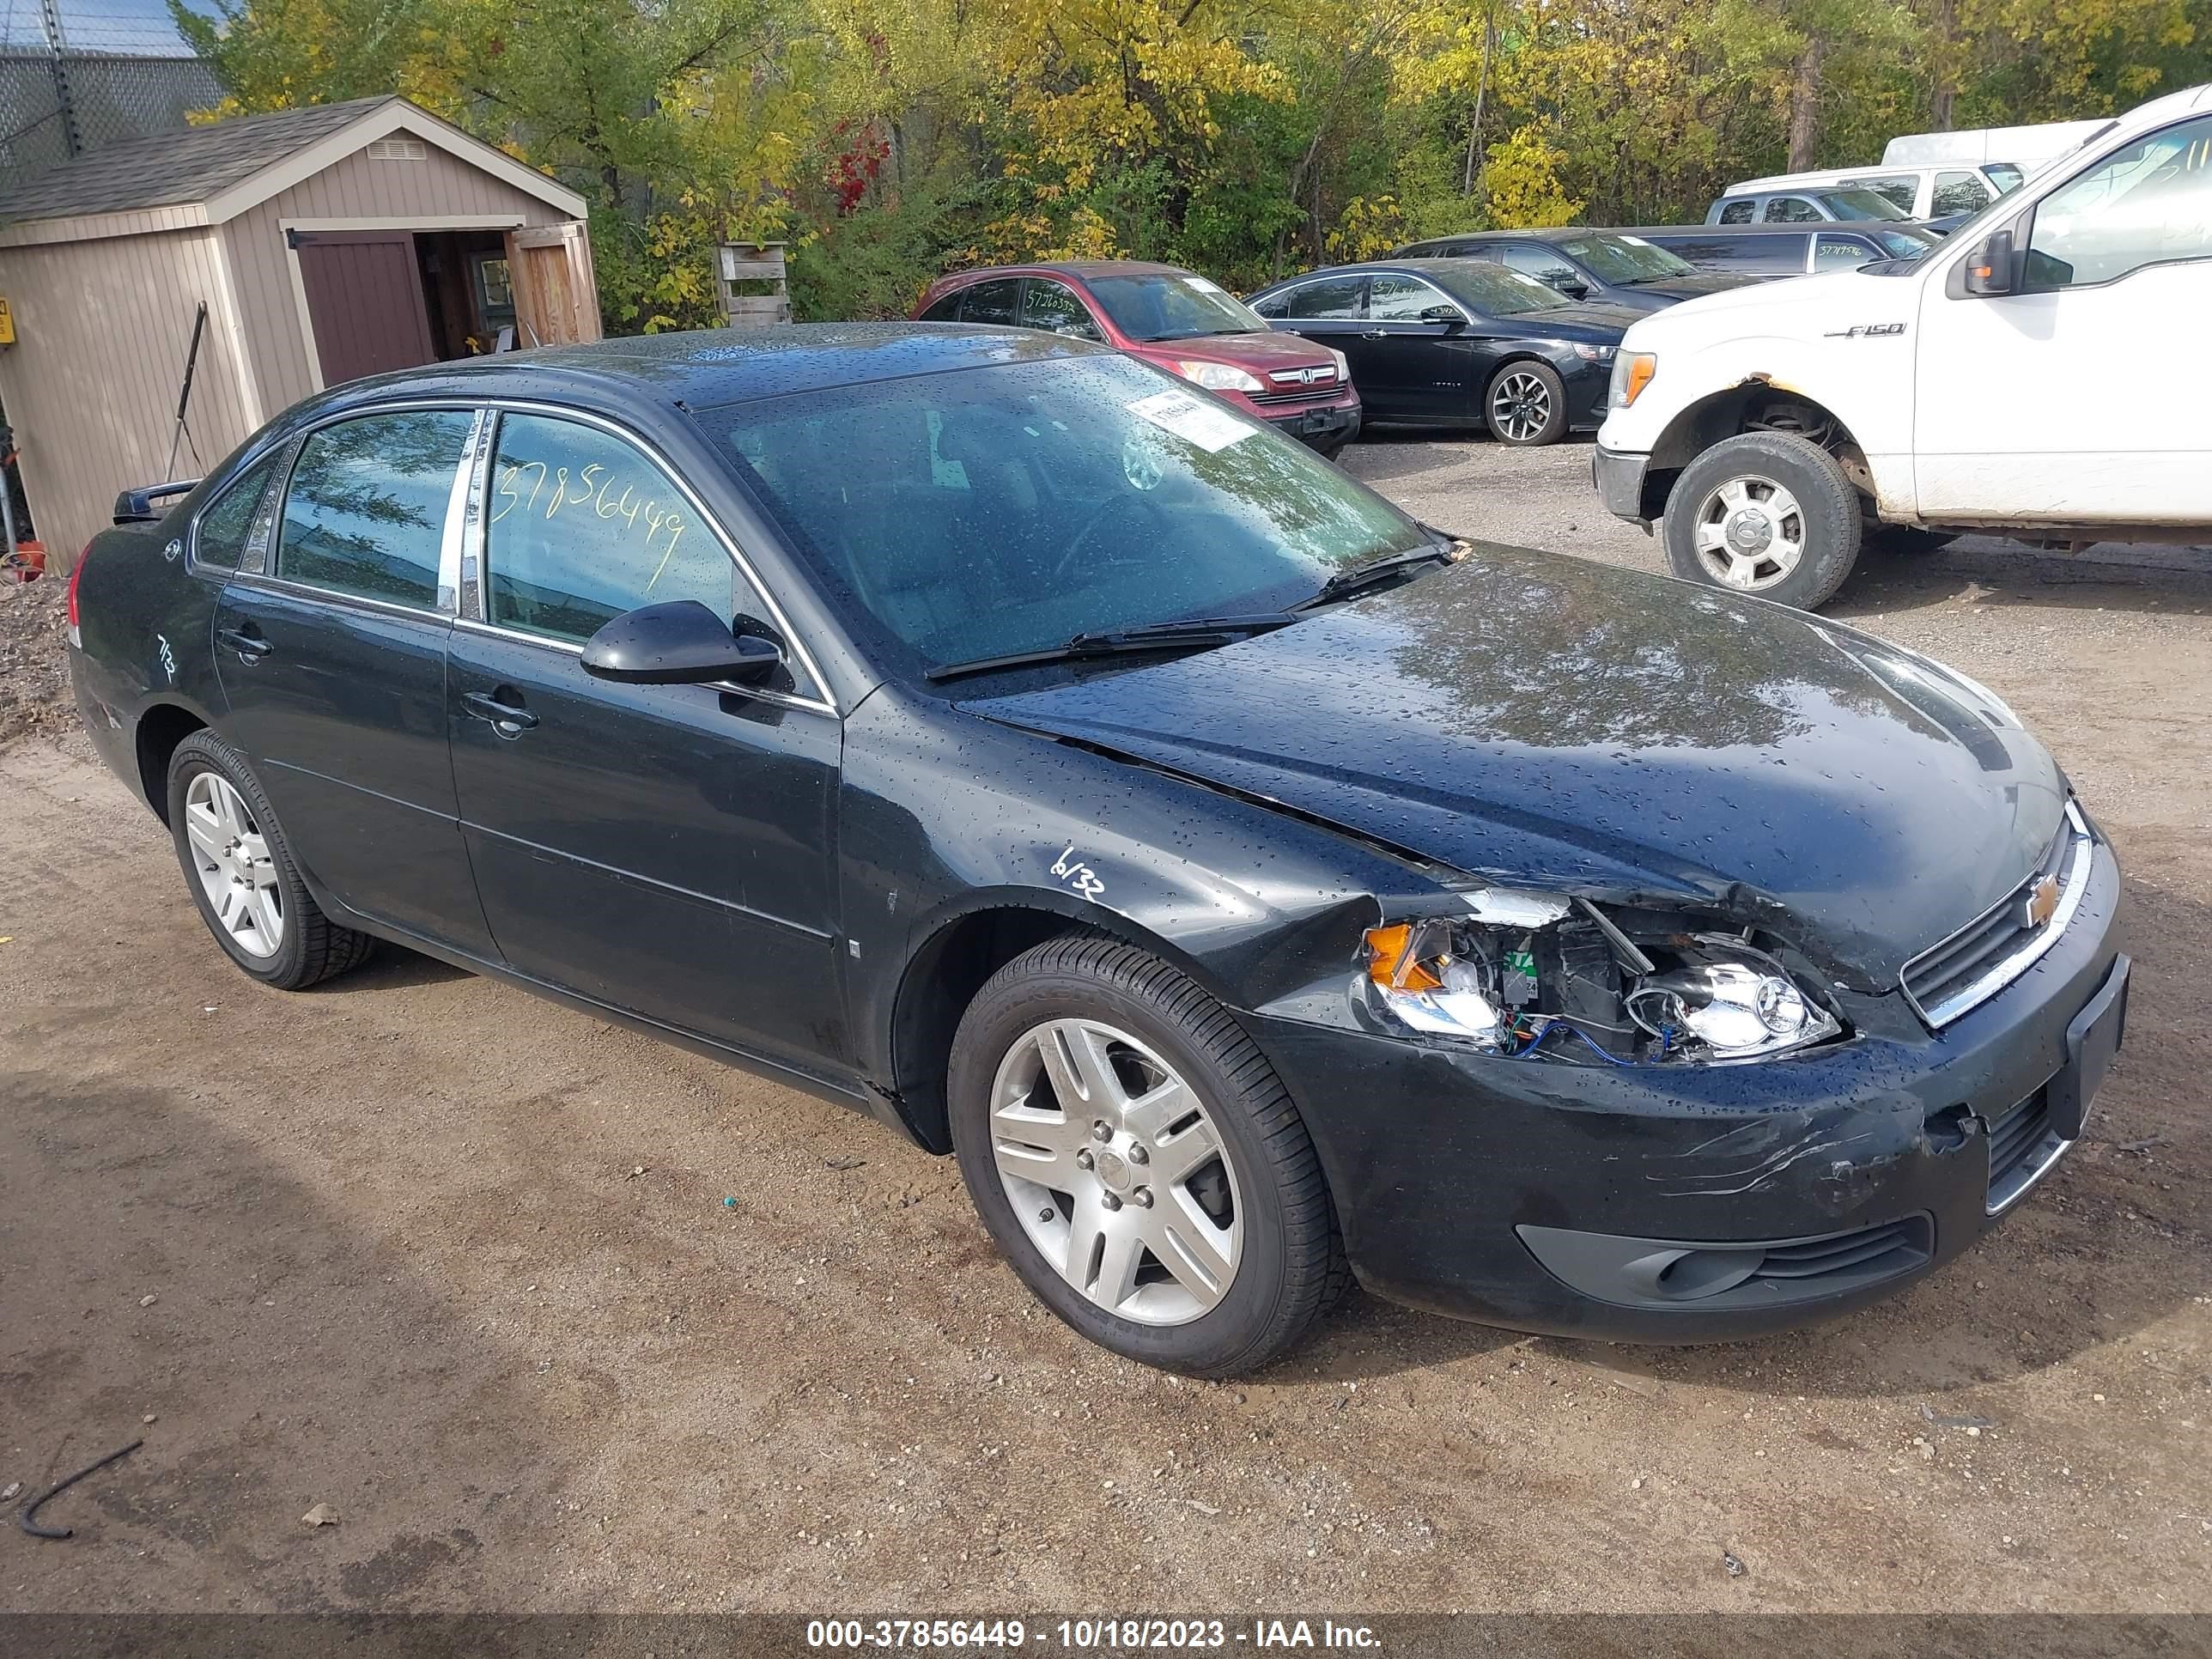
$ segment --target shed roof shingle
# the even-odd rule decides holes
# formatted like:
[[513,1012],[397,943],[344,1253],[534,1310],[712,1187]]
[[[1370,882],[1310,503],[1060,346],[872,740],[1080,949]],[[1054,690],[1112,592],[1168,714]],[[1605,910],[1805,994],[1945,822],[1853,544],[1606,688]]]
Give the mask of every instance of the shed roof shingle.
[[120,212],[204,202],[349,125],[394,99],[386,95],[243,117],[106,147],[38,174],[0,201],[0,223]]

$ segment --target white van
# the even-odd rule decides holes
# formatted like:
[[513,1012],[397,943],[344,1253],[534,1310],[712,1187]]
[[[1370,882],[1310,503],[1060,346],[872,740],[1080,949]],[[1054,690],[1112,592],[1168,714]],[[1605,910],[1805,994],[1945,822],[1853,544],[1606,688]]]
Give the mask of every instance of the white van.
[[1901,550],[1931,547],[1970,530],[1991,530],[2045,544],[2212,538],[2212,85],[2146,103],[1922,256],[1695,299],[1638,321],[1620,348],[1594,467],[1607,508],[1647,528],[1658,521],[1676,574],[1810,609],[1830,597],[1867,541]]
[[1899,136],[1888,141],[1881,158],[1884,167],[1918,167],[1933,164],[2008,161],[2030,173],[2103,131],[2111,124],[2109,118],[2047,123],[1995,128],[1951,131]]
[[[1732,185],[1710,208],[1707,223],[1753,222],[1753,213],[1764,205],[1767,222],[1788,222],[1771,200],[1761,204],[1754,198],[1778,198],[1782,192],[1798,191],[1817,204],[1821,192],[1868,190],[1887,199],[1908,217],[1925,220],[1976,211],[2021,185],[2028,169],[2004,160],[1983,162],[1837,169],[1748,179]],[[1832,212],[1820,213],[1808,209],[1801,215],[1805,221],[1843,216]]]

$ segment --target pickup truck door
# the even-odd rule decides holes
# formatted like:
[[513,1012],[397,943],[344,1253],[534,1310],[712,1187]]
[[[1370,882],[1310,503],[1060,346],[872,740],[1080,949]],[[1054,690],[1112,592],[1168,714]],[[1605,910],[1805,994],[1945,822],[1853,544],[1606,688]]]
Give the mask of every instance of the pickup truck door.
[[2016,222],[2015,243],[2024,247],[2015,293],[1993,297],[1965,295],[1957,275],[1968,247],[1923,283],[1916,363],[1915,456],[1918,514],[1929,520],[2115,525],[2212,525],[2212,417],[2204,413],[2203,390],[2212,376],[2212,115],[2200,115],[2138,138],[2087,165]]

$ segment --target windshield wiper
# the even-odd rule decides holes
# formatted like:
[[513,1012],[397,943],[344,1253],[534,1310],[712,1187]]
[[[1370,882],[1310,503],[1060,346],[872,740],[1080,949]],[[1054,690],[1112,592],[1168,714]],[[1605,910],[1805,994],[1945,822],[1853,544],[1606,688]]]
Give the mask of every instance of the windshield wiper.
[[1282,627],[1299,619],[1292,611],[1274,611],[1237,616],[1182,619],[1120,629],[1079,633],[1058,646],[947,665],[928,671],[925,678],[934,683],[988,672],[1086,659],[1225,645]]
[[1292,608],[1302,611],[1336,603],[1402,577],[1416,567],[1430,563],[1452,564],[1464,560],[1472,550],[1471,544],[1460,538],[1441,539],[1428,545],[1380,556],[1331,575],[1316,593]]

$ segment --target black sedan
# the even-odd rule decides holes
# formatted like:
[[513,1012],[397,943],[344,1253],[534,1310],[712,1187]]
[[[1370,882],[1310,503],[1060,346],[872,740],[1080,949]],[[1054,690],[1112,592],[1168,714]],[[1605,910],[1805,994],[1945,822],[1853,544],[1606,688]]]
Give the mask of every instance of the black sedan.
[[328,392],[279,416],[156,523],[103,532],[70,575],[71,678],[94,744],[170,829],[186,890],[228,959],[264,987],[307,988],[392,941],[812,1091],[958,1161],[975,1204],[1018,1274],[1069,1325],[1126,1357],[1211,1375],[1248,1370],[1290,1349],[1349,1278],[1408,1303],[1533,1330],[1656,1341],[1741,1336],[1858,1304],[1960,1253],[2072,1145],[2120,1034],[2127,983],[2115,860],[2046,751],[1993,695],[1935,663],[1829,622],[1642,574],[1456,538],[1417,523],[1307,450],[1157,369],[1087,343],[1011,330],[830,327],[670,337],[431,367]]
[[1615,306],[1574,302],[1536,279],[1488,262],[1439,258],[1334,267],[1285,281],[1249,296],[1250,307],[1279,331],[1297,333],[1344,353],[1362,400],[1364,425],[1486,426],[1496,438],[1510,445],[1556,443],[1571,430],[1594,430],[1602,421],[1612,362],[1624,332],[1641,313]]
[[1572,228],[1468,233],[1411,245],[1397,251],[1393,258],[1475,258],[1501,264],[1533,277],[1573,300],[1595,300],[1641,313],[1657,311],[1680,301],[1743,286],[1751,277],[1705,271],[1632,232]]

